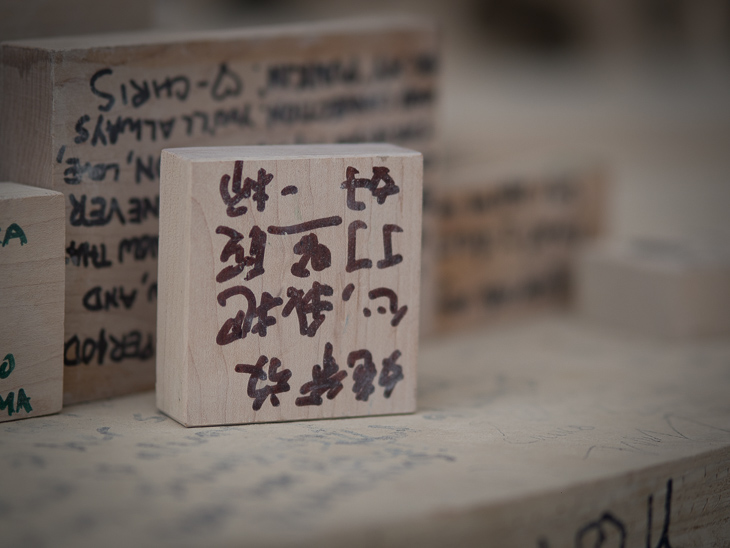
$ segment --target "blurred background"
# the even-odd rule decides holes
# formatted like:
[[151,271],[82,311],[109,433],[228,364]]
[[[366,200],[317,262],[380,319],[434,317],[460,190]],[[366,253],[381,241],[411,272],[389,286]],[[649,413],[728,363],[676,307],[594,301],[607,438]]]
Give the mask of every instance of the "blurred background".
[[[259,26],[377,15],[414,15],[437,21],[443,37],[438,123],[441,173],[436,187],[455,183],[453,173],[471,172],[469,183],[507,185],[526,176],[520,165],[538,157],[602,167],[609,185],[605,200],[600,201],[601,235],[614,242],[659,242],[711,250],[730,257],[730,0],[372,0],[366,3],[349,0],[117,0],[102,2],[87,0],[1,0],[0,5],[0,40],[34,37],[157,29],[177,31]],[[437,256],[434,262],[424,261],[424,288],[422,318],[434,317],[430,307],[443,313],[450,305],[449,289],[462,290],[471,283],[473,293],[500,276],[503,284],[556,265],[563,270],[574,255],[572,246],[557,247],[562,254],[551,259],[522,255],[515,259],[506,254],[504,273],[495,261],[471,262],[468,248],[462,255],[462,263]],[[467,315],[449,327],[448,320],[436,330],[479,324],[479,317]],[[481,174],[495,165],[511,166],[498,181]],[[601,281],[608,302],[598,308],[609,309],[617,290]],[[659,297],[659,302],[673,299],[674,289]],[[457,219],[456,238],[467,236]],[[624,282],[628,304],[636,300]],[[521,222],[507,216],[502,227]],[[723,303],[717,317],[729,318]],[[648,311],[662,309],[656,303],[643,307]],[[463,272],[483,271],[466,280]],[[447,234],[444,224],[433,233]]]
[[0,39],[159,28],[173,30],[227,28],[392,13],[408,13],[436,19],[443,31],[442,93],[439,116],[444,157],[450,166],[515,157],[527,151],[560,148],[606,163],[614,183],[608,202],[607,234],[620,239],[643,237],[686,240],[727,247],[730,232],[730,0],[413,0],[356,2],[348,0],[133,0],[98,2],[83,0],[3,0],[0,4]]

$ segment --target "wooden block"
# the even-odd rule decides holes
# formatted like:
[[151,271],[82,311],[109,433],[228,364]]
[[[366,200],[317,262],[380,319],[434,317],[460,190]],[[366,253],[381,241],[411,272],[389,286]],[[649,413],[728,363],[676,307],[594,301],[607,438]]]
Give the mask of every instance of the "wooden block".
[[436,257],[433,293],[435,318],[430,322],[435,333],[444,333],[484,323],[503,321],[567,302],[570,285],[570,260],[578,243],[600,232],[602,224],[604,201],[604,172],[586,164],[530,156],[516,161],[501,162],[491,166],[474,166],[458,170],[449,170],[448,183],[440,187],[429,205],[435,218],[435,236],[431,241]]
[[58,412],[62,407],[63,373],[62,359],[64,311],[64,215],[63,196],[57,192],[3,181],[0,185],[0,360],[0,422]]
[[0,104],[0,177],[36,184],[63,192],[66,198],[67,306],[65,341],[65,403],[71,403],[153,388],[154,375],[160,151],[165,147],[375,141],[387,140],[426,152],[432,149],[437,68],[437,38],[431,24],[393,18],[257,29],[198,33],[148,33],[23,41],[2,46],[3,89]]
[[577,307],[581,314],[595,321],[645,335],[669,338],[713,337],[730,335],[730,256],[725,249],[702,248],[687,243],[655,240],[637,240],[632,242],[604,242],[586,249],[581,253],[577,262]]
[[414,412],[417,361],[422,185],[422,154],[387,144],[366,145],[313,145],[168,149],[162,155],[157,377],[158,408],[187,426],[244,423]]

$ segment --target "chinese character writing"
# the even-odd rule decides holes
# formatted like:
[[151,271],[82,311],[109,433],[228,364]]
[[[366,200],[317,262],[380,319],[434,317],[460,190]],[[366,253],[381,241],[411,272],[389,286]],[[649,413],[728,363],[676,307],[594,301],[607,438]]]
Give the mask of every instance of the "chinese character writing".
[[[398,326],[400,322],[407,312],[409,308],[405,305],[398,309],[398,298],[396,293],[392,289],[381,287],[369,291],[368,295],[371,300],[383,297],[389,298],[389,309],[393,316],[390,323],[394,327]],[[385,314],[387,311],[385,307],[379,306],[377,310],[381,314]],[[366,317],[370,317],[371,313],[370,308],[365,308],[363,312]]]
[[327,398],[331,400],[342,390],[343,386],[341,381],[347,376],[347,371],[341,370],[332,355],[333,347],[331,343],[326,342],[322,366],[315,364],[312,369],[312,381],[307,382],[300,388],[300,392],[303,396],[296,399],[295,404],[298,406],[317,405],[321,405],[323,402],[321,395],[327,392]]
[[[346,271],[350,273],[363,268],[372,268],[372,261],[368,258],[356,258],[357,252],[357,231],[368,228],[367,224],[361,220],[355,220],[350,223],[348,227],[348,233],[347,258]],[[402,233],[403,229],[396,225],[392,224],[385,224],[382,229],[383,233],[384,259],[377,261],[377,268],[382,269],[397,265],[401,263],[403,259],[402,255],[398,254],[393,254],[392,243],[392,233]]]
[[[287,294],[289,300],[282,312],[282,316],[288,317],[292,310],[296,309],[301,335],[306,335],[310,337],[314,337],[320,325],[324,322],[325,318],[323,311],[332,311],[333,305],[330,301],[322,300],[321,296],[333,296],[333,290],[331,286],[314,282],[311,289],[305,294],[303,290],[300,290],[293,287],[288,287]],[[312,316],[312,322],[308,322],[307,317],[310,313]]]
[[319,243],[316,234],[311,233],[302,237],[293,249],[294,253],[298,255],[303,255],[301,259],[291,267],[291,273],[296,276],[301,277],[308,277],[311,273],[306,267],[311,259],[311,265],[314,270],[318,272],[328,268],[331,264],[331,251],[323,244]]
[[402,371],[402,366],[396,363],[397,359],[401,356],[401,351],[395,350],[390,356],[382,361],[383,367],[380,374],[378,382],[380,386],[385,388],[384,394],[385,398],[389,398],[391,395],[396,384],[404,378]]
[[[220,346],[225,345],[246,337],[250,331],[264,338],[267,333],[267,328],[275,324],[277,319],[267,314],[270,310],[284,303],[280,297],[274,297],[267,292],[262,293],[261,302],[257,307],[255,296],[252,291],[244,286],[235,286],[225,290],[218,294],[217,299],[220,306],[225,306],[229,298],[236,295],[243,295],[247,302],[247,311],[239,310],[235,317],[227,319],[217,334],[216,341]],[[257,319],[257,324],[252,327],[253,319]]]
[[[348,166],[346,170],[346,180],[341,183],[341,188],[347,190],[347,207],[352,210],[361,211],[365,209],[365,202],[357,201],[355,196],[357,188],[367,188],[377,200],[378,204],[382,205],[388,196],[396,194],[401,190],[395,183],[389,173],[389,168],[373,166],[373,177],[370,179],[354,177],[360,172],[352,166]],[[379,186],[382,181],[383,185]]]
[[[354,351],[349,353],[347,360],[348,367],[355,367],[353,373],[354,385],[352,390],[356,395],[356,400],[366,402],[375,389],[372,382],[376,375],[376,369],[372,359],[371,353],[365,349]],[[358,360],[362,360],[362,363],[355,365]]]
[[358,229],[367,229],[367,225],[364,221],[358,220],[354,220],[348,227],[347,261],[346,268],[346,272],[350,273],[363,268],[372,268],[372,261],[368,258],[356,259],[356,233]]
[[377,268],[382,269],[389,267],[394,266],[402,262],[403,258],[402,255],[398,254],[393,255],[392,246],[392,232],[402,233],[403,229],[397,225],[393,224],[387,224],[383,226],[383,242],[385,259],[377,261]]
[[[289,369],[284,369],[279,372],[278,369],[281,364],[280,360],[276,358],[272,358],[269,364],[268,371],[268,376],[263,369],[268,360],[267,356],[261,355],[255,365],[245,364],[239,364],[235,366],[235,372],[240,373],[246,373],[250,375],[247,388],[247,395],[254,400],[252,407],[254,411],[258,411],[269,397],[272,405],[277,408],[280,404],[277,394],[289,391],[290,387],[287,381],[289,380],[292,374]],[[257,388],[258,381],[268,381],[276,383],[273,385],[267,385],[261,388]]]
[[245,256],[245,250],[240,243],[245,237],[234,229],[224,226],[217,226],[216,233],[228,236],[229,240],[225,245],[220,256],[220,262],[226,263],[232,255],[234,257],[236,264],[223,268],[216,277],[216,281],[220,283],[227,281],[242,273],[245,267],[252,266],[244,280],[250,280],[265,272],[263,265],[267,235],[258,226],[254,226],[248,234],[251,240],[249,256]]
[[343,301],[349,301],[350,298],[355,289],[355,285],[352,283],[350,283],[343,289],[342,296]]
[[309,232],[315,229],[335,226],[339,226],[342,222],[342,218],[339,216],[330,216],[332,217],[323,218],[288,226],[270,226],[266,229],[268,233],[274,235],[285,235],[296,234],[305,232]]
[[[248,211],[246,206],[236,206],[244,199],[252,198],[257,205],[257,210],[263,213],[267,201],[269,197],[265,190],[267,185],[273,180],[273,175],[266,172],[263,168],[259,169],[256,181],[248,177],[242,182],[243,161],[236,161],[234,165],[233,178],[227,174],[223,175],[220,181],[219,189],[221,197],[227,208],[226,212],[229,217],[237,217],[243,215]],[[230,183],[233,194],[229,193],[229,183]]]

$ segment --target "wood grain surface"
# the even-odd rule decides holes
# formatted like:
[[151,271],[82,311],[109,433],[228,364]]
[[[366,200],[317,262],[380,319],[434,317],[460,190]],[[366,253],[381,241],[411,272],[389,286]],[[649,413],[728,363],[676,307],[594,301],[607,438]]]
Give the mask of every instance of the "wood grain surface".
[[64,217],[63,196],[57,192],[14,183],[0,182],[0,361],[0,422],[59,412],[62,404],[62,350],[64,315],[64,268],[63,245],[65,224]]
[[603,546],[644,547],[648,546],[724,547],[730,535],[730,409],[727,398],[730,340],[696,343],[659,342],[597,330],[569,317],[550,317],[507,328],[503,326],[420,347],[418,409],[415,414],[316,421],[186,429],[157,411],[152,393],[66,408],[60,415],[0,425],[0,482],[12,498],[3,503],[0,528],[8,545],[113,546],[417,546],[593,547],[603,531]]
[[422,154],[387,144],[364,145],[305,145],[166,149],[162,155],[157,380],[158,407],[185,425],[193,426],[414,412],[418,339],[422,184]]

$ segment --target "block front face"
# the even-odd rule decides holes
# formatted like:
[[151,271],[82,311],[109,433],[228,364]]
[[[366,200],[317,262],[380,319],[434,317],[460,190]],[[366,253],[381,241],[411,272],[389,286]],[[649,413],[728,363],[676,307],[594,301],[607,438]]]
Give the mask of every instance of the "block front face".
[[63,244],[64,240],[64,218],[63,197],[60,193],[11,183],[0,183],[0,422],[57,412],[61,409],[62,391],[62,369],[64,284]]
[[[43,176],[31,179],[66,195],[67,240],[65,364],[66,404],[154,388],[160,151],[167,147],[345,142],[389,140],[420,150],[429,150],[433,132],[436,73],[436,35],[427,24],[383,20],[167,36],[157,33],[43,40],[3,45],[4,115],[18,123],[0,126],[0,176],[20,180],[35,166],[43,166]],[[18,137],[29,136],[25,145],[17,146]]]
[[[245,148],[180,150],[177,162],[190,162],[190,181],[162,178],[163,213],[190,217],[181,237],[189,238],[189,263],[185,317],[168,319],[187,342],[182,365],[166,362],[166,355],[158,356],[158,367],[186,376],[183,411],[162,408],[187,425],[201,425],[353,416],[414,411],[418,330],[422,178],[422,157],[417,153],[386,145]],[[177,201],[190,212],[168,210],[169,193],[184,187],[190,190],[190,201]],[[162,218],[161,246],[174,245],[172,234],[165,233],[166,218]],[[160,279],[166,279],[166,250],[161,250]],[[169,337],[161,350],[173,352]],[[172,330],[160,324],[160,333]],[[172,286],[160,291],[173,292]]]

